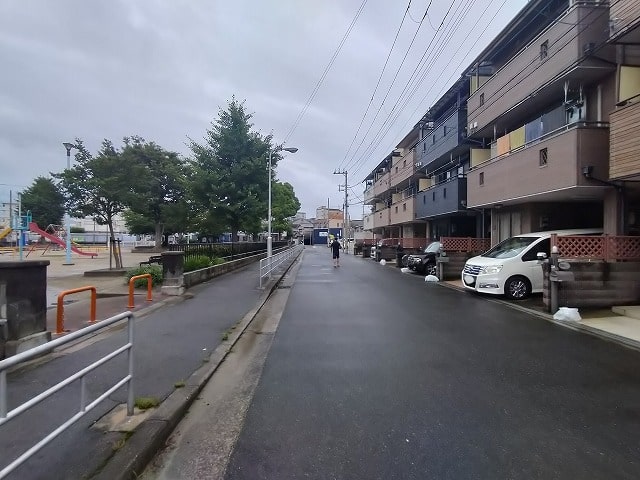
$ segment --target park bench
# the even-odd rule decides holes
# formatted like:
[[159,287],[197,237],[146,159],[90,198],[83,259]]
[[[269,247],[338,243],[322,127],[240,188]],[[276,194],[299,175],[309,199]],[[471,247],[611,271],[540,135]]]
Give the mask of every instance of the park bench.
[[162,258],[161,254],[156,256],[152,256],[146,261],[139,262],[139,266],[148,265],[150,265],[154,263],[162,265]]

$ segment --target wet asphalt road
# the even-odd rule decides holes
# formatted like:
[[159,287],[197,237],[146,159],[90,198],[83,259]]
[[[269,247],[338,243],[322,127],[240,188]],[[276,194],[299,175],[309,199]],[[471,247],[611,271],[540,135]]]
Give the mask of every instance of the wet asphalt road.
[[598,479],[640,479],[640,353],[556,325],[480,297],[425,282],[421,278],[359,257],[343,256],[341,268],[333,269],[328,248],[307,248],[254,397],[226,473],[226,480],[252,479]]

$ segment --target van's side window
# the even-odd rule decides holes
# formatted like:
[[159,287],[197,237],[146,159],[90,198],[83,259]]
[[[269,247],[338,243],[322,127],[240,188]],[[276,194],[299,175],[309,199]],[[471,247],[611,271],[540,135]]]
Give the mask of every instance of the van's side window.
[[522,261],[528,261],[537,260],[537,253],[542,252],[546,253],[548,259],[550,252],[550,238],[542,240],[538,243],[528,251],[522,256]]

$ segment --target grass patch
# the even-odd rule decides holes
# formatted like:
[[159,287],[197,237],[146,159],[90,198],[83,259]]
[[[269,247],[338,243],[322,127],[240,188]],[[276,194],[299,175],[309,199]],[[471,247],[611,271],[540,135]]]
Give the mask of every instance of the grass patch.
[[179,388],[184,388],[186,384],[184,381],[181,381],[174,383],[174,388],[178,389]]
[[130,431],[132,432],[127,432],[117,441],[112,444],[112,452],[116,452],[122,448],[123,448],[127,441],[130,439],[134,432]]
[[229,332],[227,331],[225,332],[224,332],[221,338],[222,338],[222,341],[227,341],[229,337]]
[[158,399],[154,397],[138,397],[135,401],[135,406],[141,410],[145,410],[156,407],[161,403]]

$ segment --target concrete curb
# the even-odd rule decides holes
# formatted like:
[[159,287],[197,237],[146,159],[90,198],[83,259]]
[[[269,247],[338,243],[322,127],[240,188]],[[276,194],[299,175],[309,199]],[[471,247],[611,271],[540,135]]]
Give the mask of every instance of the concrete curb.
[[255,307],[242,318],[227,340],[222,342],[212,353],[208,362],[192,373],[188,379],[184,388],[177,389],[166,398],[152,415],[138,426],[123,447],[114,454],[102,469],[90,478],[98,480],[128,480],[137,478],[160,450],[206,384],[269,298],[299,259],[302,251],[294,258],[279,278],[272,280],[259,299]]

